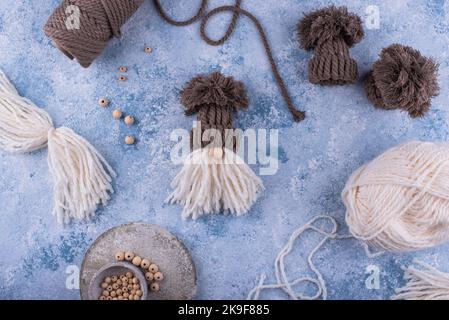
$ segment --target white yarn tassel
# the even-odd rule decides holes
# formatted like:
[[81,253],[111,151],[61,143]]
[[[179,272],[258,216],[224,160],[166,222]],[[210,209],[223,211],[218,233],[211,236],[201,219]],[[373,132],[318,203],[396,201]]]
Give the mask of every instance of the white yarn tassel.
[[53,126],[52,120],[45,111],[37,107],[29,100],[20,96],[14,87],[9,81],[3,72],[0,69],[0,149],[14,153],[22,153],[31,152],[45,147],[47,143],[47,133]]
[[183,168],[179,174],[175,177],[171,185],[175,189],[166,201],[181,204],[184,208],[182,215],[183,219],[190,217],[196,219],[204,214],[219,213],[221,212],[234,214],[238,216],[245,214],[257,199],[258,193],[264,189],[261,179],[257,177],[248,165],[232,151],[228,149],[224,149],[224,158],[220,148],[219,157],[210,155],[211,151],[216,149],[204,148],[193,151],[186,160]]
[[391,298],[395,300],[449,300],[449,274],[442,272],[431,266],[415,259],[413,262],[422,267],[419,269],[413,266],[406,267],[404,278],[407,282],[405,286],[396,290],[396,295]]
[[55,129],[49,115],[43,110],[34,105],[31,101],[19,95],[2,71],[0,71],[0,149],[16,153],[27,153],[43,148],[48,144],[48,159],[49,169],[54,181],[55,204],[54,213],[60,223],[68,223],[72,219],[89,219],[95,214],[98,204],[106,205],[109,198],[109,192],[113,192],[111,181],[115,173],[103,157],[98,153],[96,149],[83,138],[76,134],[70,129],[64,127]]

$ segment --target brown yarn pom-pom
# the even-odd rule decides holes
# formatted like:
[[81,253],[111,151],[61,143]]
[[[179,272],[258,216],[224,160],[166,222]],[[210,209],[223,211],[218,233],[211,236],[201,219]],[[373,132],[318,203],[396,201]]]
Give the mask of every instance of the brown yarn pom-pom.
[[311,83],[326,85],[340,85],[357,82],[358,76],[358,70],[356,61],[350,57],[349,48],[362,40],[364,33],[361,18],[353,13],[349,13],[346,7],[339,7],[332,6],[315,11],[306,15],[298,24],[298,36],[301,47],[307,50],[311,50],[315,49],[315,54],[309,63],[309,79]]
[[298,31],[299,41],[302,47],[306,50],[313,50],[319,43],[334,40],[340,38],[344,39],[349,48],[358,43],[363,39],[364,35],[361,18],[353,13],[349,13],[347,7],[339,7],[332,6],[318,10],[306,15],[298,24]]
[[209,75],[202,75],[194,77],[184,88],[181,93],[181,102],[186,108],[186,114],[191,115],[199,111],[200,108],[205,105],[214,105],[220,107],[229,107],[236,110],[248,107],[249,103],[245,88],[242,82],[234,80],[234,77],[227,77],[217,71]]
[[376,107],[389,110],[394,109],[400,109],[408,112],[412,118],[421,117],[427,113],[430,107],[432,98],[439,94],[438,73],[438,65],[433,59],[422,56],[420,52],[408,46],[404,46],[399,44],[394,44],[382,50],[380,58],[373,66],[373,70],[368,74],[365,85],[368,97]]

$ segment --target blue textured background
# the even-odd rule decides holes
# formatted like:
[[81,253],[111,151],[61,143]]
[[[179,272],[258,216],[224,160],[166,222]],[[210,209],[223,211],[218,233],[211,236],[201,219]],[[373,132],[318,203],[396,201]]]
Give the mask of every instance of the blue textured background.
[[[83,69],[56,50],[42,32],[42,28],[59,0],[0,0],[0,65],[21,93],[49,112],[56,124],[72,128],[90,141],[120,174],[115,181],[116,193],[107,207],[99,210],[97,219],[89,223],[75,223],[66,228],[59,226],[52,215],[52,186],[46,162],[46,150],[27,155],[0,154],[0,298],[78,299],[78,291],[67,289],[65,283],[67,265],[80,265],[85,251],[96,237],[111,227],[131,221],[141,221],[160,224],[179,236],[191,251],[197,266],[199,279],[198,298],[245,298],[263,271],[273,280],[272,268],[275,257],[293,230],[318,213],[328,213],[336,217],[344,227],[344,210],[340,193],[350,173],[362,164],[392,146],[411,139],[446,140],[449,134],[447,100],[449,86],[447,81],[448,67],[449,2],[443,0],[357,1],[245,0],[243,7],[255,13],[265,26],[281,71],[297,104],[307,111],[307,120],[299,125],[293,123],[279,94],[254,27],[245,17],[239,20],[238,29],[229,42],[221,47],[210,47],[199,39],[199,24],[182,28],[170,27],[158,17],[151,2],[147,1],[123,29],[123,40],[114,39],[101,57],[88,69]],[[180,168],[170,163],[169,154],[173,144],[168,138],[174,128],[190,129],[193,119],[185,117],[179,101],[178,91],[193,75],[218,70],[242,80],[248,88],[251,104],[249,110],[239,116],[236,126],[240,128],[280,128],[280,167],[277,175],[262,177],[267,189],[248,215],[241,218],[214,216],[194,222],[180,220],[181,207],[164,205],[171,179]],[[330,88],[311,85],[307,80],[306,67],[311,54],[300,49],[296,41],[295,25],[305,12],[332,3],[345,5],[364,17],[367,5],[376,5],[380,8],[381,26],[379,30],[367,30],[364,41],[351,50],[362,74],[368,70],[382,48],[394,42],[411,45],[440,61],[441,93],[424,119],[412,120],[404,113],[375,110],[368,102],[361,84]],[[401,267],[415,256],[448,272],[449,244],[412,254],[388,254],[376,259],[367,259],[361,247],[355,240],[330,241],[315,259],[329,285],[329,299],[370,299],[388,298],[395,288],[403,284]],[[308,233],[297,245],[287,262],[290,278],[309,273],[305,261],[307,252],[320,238]],[[379,266],[381,273],[381,287],[378,291],[365,289],[365,268],[371,264]],[[165,1],[177,17],[187,17],[193,13],[199,1],[172,1]],[[112,119],[110,113],[115,106],[136,116],[137,124],[131,129]],[[208,32],[216,36],[222,33],[229,17],[222,16],[214,20]],[[117,67],[127,65],[129,81],[123,83],[117,81]],[[130,131],[140,139],[136,146],[125,146],[121,141]],[[101,96],[109,97],[112,102],[110,109],[99,108],[95,102]],[[262,297],[278,299],[287,298],[281,291],[264,292]],[[147,44],[155,49],[150,57],[141,50]],[[213,0],[211,6],[233,2]],[[313,288],[303,288],[310,293]]]

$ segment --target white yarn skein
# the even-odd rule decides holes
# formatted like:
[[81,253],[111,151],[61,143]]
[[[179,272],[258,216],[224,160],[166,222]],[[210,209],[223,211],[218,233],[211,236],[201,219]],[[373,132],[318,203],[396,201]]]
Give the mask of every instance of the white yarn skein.
[[393,148],[354,172],[348,181],[342,193],[342,197],[346,208],[346,220],[351,232],[355,237],[372,245],[387,251],[400,252],[416,250],[435,246],[449,240],[449,143],[421,142],[413,141]]
[[49,115],[28,99],[21,97],[2,71],[0,71],[0,149],[14,153],[27,153],[43,148],[48,145],[48,164],[54,183],[55,204],[53,212],[60,223],[67,223],[74,219],[88,219],[92,217],[100,203],[106,205],[113,190],[111,183],[112,179],[116,174],[106,161],[91,144],[68,128],[63,127],[55,129]]

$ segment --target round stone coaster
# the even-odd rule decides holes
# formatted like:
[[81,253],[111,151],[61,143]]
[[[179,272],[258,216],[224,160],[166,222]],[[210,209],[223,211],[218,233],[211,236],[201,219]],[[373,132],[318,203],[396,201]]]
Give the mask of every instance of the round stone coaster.
[[90,282],[96,271],[107,264],[115,261],[115,252],[128,250],[134,252],[141,257],[146,258],[158,265],[160,270],[164,275],[164,279],[160,284],[160,292],[148,292],[148,300],[189,300],[194,298],[197,286],[196,272],[194,264],[190,255],[187,249],[176,237],[160,226],[141,223],[131,223],[110,229],[98,237],[88,250],[85,255],[81,268],[80,277],[80,291],[81,299],[88,300],[88,292]]

